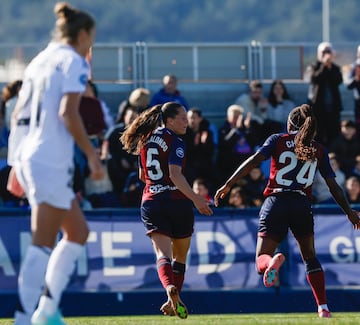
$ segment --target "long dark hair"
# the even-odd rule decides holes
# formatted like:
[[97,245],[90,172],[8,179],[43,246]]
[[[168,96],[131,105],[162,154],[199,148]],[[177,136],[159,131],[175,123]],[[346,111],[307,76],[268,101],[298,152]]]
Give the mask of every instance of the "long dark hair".
[[280,85],[283,89],[283,99],[290,99],[290,97],[286,87],[283,81],[278,79],[276,81],[275,79],[271,85],[269,93],[269,97],[268,99],[271,105],[275,107],[278,103],[276,99],[276,97],[274,93],[274,89],[276,85]]
[[304,162],[307,161],[314,161],[316,157],[316,149],[313,145],[313,141],[316,133],[317,122],[312,109],[309,105],[303,103],[303,105],[296,107],[290,112],[288,120],[291,130],[298,131],[295,137],[295,152],[297,159]]
[[148,139],[154,130],[163,122],[166,127],[168,118],[175,118],[179,113],[181,107],[183,106],[178,103],[174,102],[168,102],[162,105],[156,105],[146,110],[139,115],[126,129],[121,136],[120,140],[124,147],[123,148],[129,153],[134,154],[138,154],[140,150],[146,143]]

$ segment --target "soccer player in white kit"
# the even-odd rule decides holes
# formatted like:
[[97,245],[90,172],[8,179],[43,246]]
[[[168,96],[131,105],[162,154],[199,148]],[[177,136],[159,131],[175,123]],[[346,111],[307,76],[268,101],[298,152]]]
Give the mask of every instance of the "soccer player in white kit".
[[[19,277],[19,292],[20,308],[15,313],[15,324],[65,324],[58,309],[61,296],[68,283],[76,262],[82,251],[89,232],[85,218],[76,200],[72,187],[73,169],[73,150],[75,141],[87,157],[91,176],[95,179],[101,179],[105,174],[97,153],[88,138],[78,111],[81,95],[85,88],[89,71],[89,67],[85,59],[86,55],[93,43],[95,34],[95,21],[90,15],[63,2],[56,4],[54,10],[57,17],[54,32],[54,38],[45,49],[36,56],[25,70],[22,87],[13,118],[26,106],[30,106],[30,124],[28,133],[22,141],[14,163],[16,175],[25,192],[31,206],[31,221],[32,241],[21,266]],[[62,232],[62,239],[56,244],[57,233]]]

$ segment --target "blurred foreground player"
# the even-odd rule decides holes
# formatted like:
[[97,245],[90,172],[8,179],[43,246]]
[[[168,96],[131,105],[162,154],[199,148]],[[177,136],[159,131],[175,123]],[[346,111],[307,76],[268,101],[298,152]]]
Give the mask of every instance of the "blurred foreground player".
[[[28,105],[31,115],[28,133],[20,144],[21,150],[17,151],[14,164],[16,175],[25,192],[31,206],[31,222],[32,240],[21,266],[19,277],[19,309],[15,314],[15,324],[29,325],[65,324],[58,309],[61,296],[67,285],[75,267],[75,263],[81,254],[89,232],[86,220],[76,200],[72,185],[74,166],[74,140],[87,157],[91,176],[95,179],[103,178],[104,172],[97,153],[89,140],[78,111],[81,95],[84,91],[89,72],[89,68],[85,57],[93,43],[95,34],[95,22],[89,14],[76,9],[65,3],[56,3],[54,10],[57,17],[54,33],[54,40],[32,60],[25,71],[23,84],[13,116],[15,122],[18,113]],[[59,231],[63,232],[61,240],[56,244],[57,235]]]

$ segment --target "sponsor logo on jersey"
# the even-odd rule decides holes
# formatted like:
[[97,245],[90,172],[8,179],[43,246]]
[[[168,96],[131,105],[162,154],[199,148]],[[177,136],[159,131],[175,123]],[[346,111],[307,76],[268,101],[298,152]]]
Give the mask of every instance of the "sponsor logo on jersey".
[[175,186],[165,185],[157,184],[155,185],[151,185],[149,188],[149,192],[153,194],[156,194],[161,193],[168,190],[173,191],[177,190],[177,187]]

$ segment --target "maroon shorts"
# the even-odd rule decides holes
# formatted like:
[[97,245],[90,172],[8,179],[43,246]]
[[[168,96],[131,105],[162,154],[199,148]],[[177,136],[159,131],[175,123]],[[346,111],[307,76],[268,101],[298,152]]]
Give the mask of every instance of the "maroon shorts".
[[153,232],[158,232],[173,238],[184,238],[192,236],[194,225],[194,210],[192,202],[189,200],[148,200],[141,203],[141,219],[147,231],[147,235],[149,235]]
[[312,210],[310,201],[307,197],[296,192],[283,192],[267,197],[262,206],[259,215],[258,235],[264,237],[268,236],[277,241],[280,242],[286,237],[289,228],[291,230],[295,238],[302,238],[313,235],[314,231],[314,223]]

